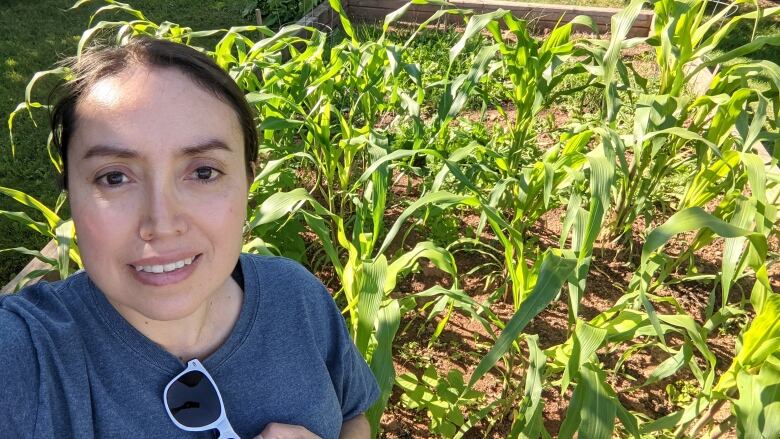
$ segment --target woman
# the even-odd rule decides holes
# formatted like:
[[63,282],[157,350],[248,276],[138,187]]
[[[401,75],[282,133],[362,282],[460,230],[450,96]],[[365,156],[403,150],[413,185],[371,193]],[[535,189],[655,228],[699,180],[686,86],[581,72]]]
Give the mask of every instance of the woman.
[[253,176],[258,143],[251,112],[234,82],[211,59],[189,47],[159,40],[137,39],[121,47],[90,51],[73,64],[73,74],[52,114],[54,138],[65,165],[63,174],[85,270],[59,283],[34,285],[0,302],[0,437],[212,437],[213,431],[186,431],[175,419],[183,413],[194,413],[208,403],[197,400],[175,403],[176,378],[192,358],[200,360],[224,403],[215,409],[242,438],[370,437],[370,429],[364,413],[379,396],[376,381],[348,335],[344,321],[323,285],[301,266],[287,259],[240,254],[248,188]]

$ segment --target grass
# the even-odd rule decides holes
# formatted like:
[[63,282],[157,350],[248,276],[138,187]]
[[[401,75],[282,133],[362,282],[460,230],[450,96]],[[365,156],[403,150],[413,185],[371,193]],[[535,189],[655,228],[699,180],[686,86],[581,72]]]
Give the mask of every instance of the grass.
[[[3,3],[3,12],[0,16],[0,51],[3,55],[0,65],[0,119],[5,127],[8,116],[24,98],[25,85],[36,71],[48,69],[61,57],[74,54],[80,33],[87,27],[90,13],[96,8],[88,5],[80,10],[64,11],[73,4],[73,0],[38,0],[34,2],[23,0],[10,0]],[[37,127],[24,114],[15,119],[16,154],[12,157],[7,128],[0,138],[0,185],[22,190],[40,199],[48,206],[53,206],[59,193],[56,173],[46,154],[47,116],[42,110],[34,114]],[[168,20],[185,24],[196,29],[224,28],[233,25],[253,24],[251,19],[241,18],[241,11],[246,2],[242,0],[232,0],[201,2],[193,0],[132,0],[131,5],[145,12],[152,21]],[[41,249],[47,240],[36,233],[29,233],[21,226],[3,219],[0,237],[0,248],[22,246]],[[0,253],[0,285],[4,285],[29,261],[28,257],[10,253]],[[5,198],[0,198],[0,209],[20,210],[19,205]]]
[[[776,35],[780,34],[780,18],[774,17],[764,18],[754,30],[755,23],[750,21],[741,21],[729,34],[729,38],[725,39],[719,48],[710,55],[714,57],[749,43],[753,37],[755,30],[755,37]],[[780,65],[780,46],[766,45],[760,49],[750,54],[745,58],[755,61],[768,60]],[[750,5],[744,5],[740,8],[739,13],[747,13],[756,9]],[[743,58],[733,60],[731,64],[744,61],[746,60]],[[770,2],[761,6],[765,8],[773,6]]]

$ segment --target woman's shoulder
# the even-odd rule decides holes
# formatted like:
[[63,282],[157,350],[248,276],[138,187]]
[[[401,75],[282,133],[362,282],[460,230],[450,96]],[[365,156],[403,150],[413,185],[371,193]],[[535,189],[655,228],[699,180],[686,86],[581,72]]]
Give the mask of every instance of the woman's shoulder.
[[[299,262],[285,257],[248,254],[242,254],[241,258],[245,279],[249,285],[256,285],[263,295],[275,305],[272,306],[297,308],[304,306],[306,312],[320,313],[327,312],[330,307],[334,306],[332,297],[321,281]],[[246,279],[247,269],[252,270],[253,279]]]
[[16,293],[0,296],[0,310],[5,317],[0,322],[0,334],[8,332],[6,326],[15,325],[20,322],[32,331],[40,329],[55,327],[63,330],[75,318],[74,313],[85,312],[84,299],[88,286],[85,272],[79,272],[62,281],[52,282],[43,281],[26,287]]
[[14,378],[18,379],[24,377],[28,379],[36,375],[31,366],[37,365],[36,354],[31,329],[22,316],[0,307],[0,353],[0,382],[11,383],[9,379]]
[[254,268],[259,275],[278,275],[282,274],[292,279],[300,278],[307,281],[316,280],[313,274],[306,269],[301,263],[287,257],[279,256],[262,255],[246,253],[241,254],[242,267],[248,265]]
[[[30,331],[23,318],[12,311],[0,307],[0,352],[4,352],[0,357],[0,365],[7,366],[1,359],[8,360],[15,357],[25,357],[30,355],[33,351]],[[5,369],[5,367],[0,367],[0,370]]]
[[258,284],[263,286],[264,289],[273,289],[287,291],[296,291],[294,290],[306,291],[323,290],[324,286],[320,280],[299,262],[285,257],[250,254],[241,254],[242,268],[246,273],[247,266],[252,270]]
[[[65,381],[82,379],[85,359],[82,341],[88,332],[82,332],[78,325],[84,320],[78,315],[89,312],[83,306],[87,285],[84,280],[85,274],[78,273],[65,280],[52,283],[42,282],[29,286],[16,293],[0,297],[0,352],[0,382],[5,383],[0,388],[0,430],[15,437],[25,437],[17,432],[32,434],[41,419],[47,418],[43,407],[53,407],[62,402],[59,389],[67,388]],[[2,409],[13,407],[13,416],[9,417]],[[48,395],[45,404],[38,399],[44,395]],[[4,404],[12,400],[14,404]]]
[[3,384],[0,388],[0,429],[6,434],[20,433],[19,437],[32,433],[37,415],[38,391],[38,364],[36,352],[30,330],[22,318],[10,311],[0,308],[0,370],[0,380]]

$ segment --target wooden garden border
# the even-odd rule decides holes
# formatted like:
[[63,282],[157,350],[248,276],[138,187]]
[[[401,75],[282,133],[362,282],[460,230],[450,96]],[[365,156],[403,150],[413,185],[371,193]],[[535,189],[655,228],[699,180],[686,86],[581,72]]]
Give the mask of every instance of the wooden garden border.
[[[37,270],[49,269],[54,268],[49,264],[39,260],[37,258],[33,258],[13,279],[0,289],[0,295],[5,294],[12,293],[15,287],[27,274]],[[44,256],[53,259],[57,259],[58,250],[56,241],[52,239],[41,251]],[[50,276],[46,276],[45,280],[53,281],[59,278],[58,274],[55,272]],[[39,282],[43,277],[39,277],[30,282]]]
[[[477,13],[491,12],[500,8],[512,11],[515,16],[536,20],[536,29],[544,29],[554,26],[561,16],[566,21],[578,15],[592,16],[601,30],[607,30],[612,15],[621,10],[613,8],[604,8],[525,3],[495,0],[449,0],[452,4],[459,8],[473,9]],[[341,0],[349,17],[357,21],[373,21],[382,20],[384,16],[407,3],[407,0]],[[326,0],[299,20],[296,24],[318,28],[329,31],[339,26],[338,16],[330,7]],[[12,280],[0,289],[0,294],[9,294],[22,278],[32,271],[52,268],[49,264],[33,258]],[[420,23],[430,16],[439,8],[425,5],[412,5],[404,17],[404,21]],[[648,36],[652,21],[652,12],[642,10],[628,36]],[[712,79],[712,74],[706,67],[694,77],[692,86],[696,91],[705,92]],[[41,251],[43,255],[53,259],[57,259],[57,245],[53,239]],[[761,142],[756,147],[757,153],[766,164],[770,163],[772,158]],[[45,280],[56,280],[56,272],[53,277]],[[32,282],[41,281],[39,277]]]
[[[600,33],[605,33],[609,30],[612,16],[622,10],[615,8],[591,7],[536,3],[526,3],[502,0],[448,0],[455,8],[470,9],[479,14],[491,12],[501,9],[510,11],[515,17],[527,19],[532,25],[532,29],[539,31],[550,29],[560,22],[565,23],[579,15],[587,15],[594,20]],[[408,0],[349,0],[346,7],[347,15],[352,19],[358,21],[376,21],[383,20],[386,15],[408,3]],[[433,5],[412,5],[400,20],[412,23],[421,23],[441,7]],[[652,11],[643,10],[639,14],[628,33],[628,37],[643,37],[649,35],[653,15]],[[590,30],[583,26],[579,27],[575,26],[575,30]]]
[[[600,33],[608,32],[612,16],[622,10],[617,8],[592,7],[522,2],[499,0],[448,0],[455,8],[472,10],[477,14],[491,12],[501,9],[510,11],[515,17],[527,19],[532,23],[532,28],[537,31],[551,29],[560,22],[567,22],[579,15],[586,15],[594,20]],[[409,0],[342,0],[342,4],[349,18],[356,22],[374,22],[384,20],[385,16],[407,4]],[[325,30],[333,29],[339,25],[338,15],[331,9],[327,0],[324,0],[321,4],[299,20],[295,24],[315,27]],[[441,7],[434,5],[411,5],[401,19],[405,23],[419,24],[435,13]],[[649,35],[653,15],[652,11],[642,10],[633,24],[628,36],[633,37],[641,37]],[[585,27],[574,28],[578,30],[590,30]],[[441,20],[448,20],[447,15]]]

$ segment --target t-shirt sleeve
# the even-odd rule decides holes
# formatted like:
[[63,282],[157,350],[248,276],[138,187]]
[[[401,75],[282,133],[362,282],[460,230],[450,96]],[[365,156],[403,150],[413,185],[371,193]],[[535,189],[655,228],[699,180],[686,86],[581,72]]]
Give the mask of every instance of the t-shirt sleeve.
[[370,408],[380,395],[380,391],[376,379],[371,370],[350,337],[344,318],[326,288],[320,283],[322,306],[327,315],[330,350],[327,356],[328,368],[334,388],[341,404],[343,420],[347,421],[363,413]]
[[[286,294],[279,299],[290,300],[288,309],[302,310],[293,319],[297,324],[306,326],[307,330],[298,332],[312,338],[312,342],[324,362],[341,409],[343,421],[347,421],[367,411],[380,396],[379,386],[371,370],[351,339],[346,322],[334,300],[320,280],[299,263],[285,258],[265,258],[260,260],[265,262],[274,270],[275,276],[265,275],[270,278],[279,278],[278,273],[285,273],[285,286],[294,285],[300,294]],[[298,299],[303,299],[302,303],[296,303]]]
[[28,327],[17,315],[5,309],[0,308],[0,432],[2,437],[33,438],[38,404],[38,362]]
[[371,370],[351,340],[347,337],[348,342],[344,350],[339,364],[331,369],[331,377],[341,402],[343,421],[349,420],[368,410],[378,398],[380,394],[377,382]]

